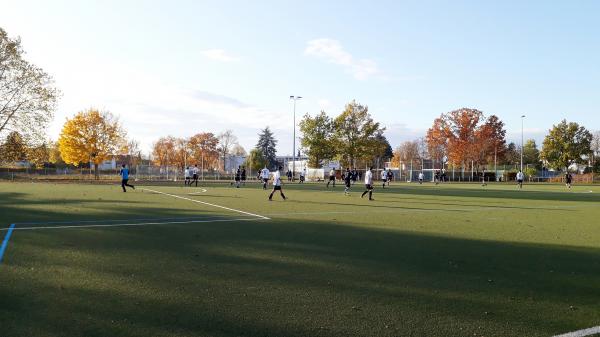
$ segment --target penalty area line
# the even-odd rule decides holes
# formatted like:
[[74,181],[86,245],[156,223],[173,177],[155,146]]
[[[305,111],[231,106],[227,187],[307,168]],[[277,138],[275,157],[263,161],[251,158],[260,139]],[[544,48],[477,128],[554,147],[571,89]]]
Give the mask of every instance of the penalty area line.
[[141,190],[144,190],[160,194],[173,197],[176,198],[206,205],[223,209],[235,212],[252,216],[260,218],[266,220],[270,220],[270,218],[260,215],[244,211],[223,206],[202,201],[176,195],[163,192],[155,190],[145,188]]
[[597,334],[600,334],[600,326],[590,328],[576,331],[554,336],[552,337],[582,337],[589,336]]
[[203,223],[223,222],[246,221],[250,221],[265,220],[261,218],[235,218],[233,219],[218,219],[202,220],[180,221],[158,222],[129,223],[115,224],[96,224],[74,225],[46,226],[41,226],[19,227],[13,229],[16,230],[29,230],[52,229],[67,229],[74,228],[72,229],[83,228],[94,228],[117,227],[138,226],[161,225],[180,224]]

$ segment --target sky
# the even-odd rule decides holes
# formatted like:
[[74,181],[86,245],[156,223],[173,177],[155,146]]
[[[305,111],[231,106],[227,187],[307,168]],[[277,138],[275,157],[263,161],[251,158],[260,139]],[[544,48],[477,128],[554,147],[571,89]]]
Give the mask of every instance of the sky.
[[385,134],[394,148],[402,141],[420,138],[440,114],[464,107],[480,109],[487,116],[495,114],[505,122],[509,141],[521,142],[521,115],[525,115],[524,136],[541,142],[548,129],[563,119],[577,122],[592,130],[600,130],[600,20],[600,1],[312,1],[57,1],[0,0],[0,25],[13,37],[20,36],[27,59],[49,73],[62,93],[54,120],[48,130],[49,138],[57,139],[65,119],[80,111],[91,107],[107,110],[119,117],[129,137],[139,140],[146,154],[159,137],[168,135],[187,137],[200,132],[219,132],[231,128],[246,151],[254,147],[259,130],[269,125],[278,140],[278,155],[292,154],[294,124],[292,95],[302,96],[296,107],[296,122],[306,113],[315,114],[322,110],[336,117],[352,99],[367,105],[374,119],[387,128]]

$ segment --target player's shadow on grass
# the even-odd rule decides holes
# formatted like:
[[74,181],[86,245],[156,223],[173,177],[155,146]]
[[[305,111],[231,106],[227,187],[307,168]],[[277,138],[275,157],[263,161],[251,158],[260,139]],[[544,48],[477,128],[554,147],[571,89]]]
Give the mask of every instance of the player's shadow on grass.
[[[173,331],[188,336],[420,336],[511,335],[548,336],[596,324],[600,300],[600,249],[474,240],[342,225],[327,222],[278,220],[219,224],[158,226],[132,229],[120,228],[79,231],[39,231],[22,238],[19,257],[8,261],[10,267],[0,273],[0,299],[5,312],[0,317],[0,324],[8,335],[25,335],[31,327],[53,335],[111,335],[167,335]],[[87,252],[77,259],[77,251]],[[56,273],[63,277],[47,277]]]

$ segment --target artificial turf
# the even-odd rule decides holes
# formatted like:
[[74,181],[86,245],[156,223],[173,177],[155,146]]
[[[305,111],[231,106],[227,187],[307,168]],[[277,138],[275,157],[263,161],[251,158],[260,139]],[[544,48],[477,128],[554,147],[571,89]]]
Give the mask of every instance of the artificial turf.
[[[188,189],[180,186],[141,186],[124,194],[117,185],[26,183],[0,183],[0,222],[5,229],[12,222],[17,224],[0,267],[0,336],[384,336],[548,336],[600,325],[600,187],[579,185],[568,191],[562,185],[529,185],[519,191],[512,185],[443,184],[396,184],[383,190],[377,185],[373,202],[359,197],[363,185],[355,185],[351,196],[344,196],[342,186],[326,189],[323,184],[285,185],[286,200],[267,201],[267,193],[255,182],[239,189],[217,184]],[[269,221],[205,204],[150,192],[146,188],[265,216]],[[144,226],[30,229],[20,227],[156,223]]]

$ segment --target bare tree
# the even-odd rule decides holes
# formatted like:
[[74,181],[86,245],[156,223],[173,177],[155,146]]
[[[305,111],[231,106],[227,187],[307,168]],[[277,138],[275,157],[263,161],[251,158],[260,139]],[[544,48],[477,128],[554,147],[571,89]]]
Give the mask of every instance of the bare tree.
[[55,87],[51,77],[41,69],[23,59],[24,52],[21,47],[19,38],[11,39],[4,30],[0,27],[0,134],[17,131],[26,138],[42,138],[47,124],[51,121],[59,92]]
[[232,148],[231,150],[231,154],[238,156],[246,156],[247,154],[246,150],[240,145],[236,143]]
[[230,152],[233,145],[237,144],[237,137],[234,135],[232,130],[226,130],[220,133],[217,137],[219,140],[218,151],[221,157],[223,166],[223,170],[225,170],[226,157]]
[[126,153],[128,157],[129,163],[130,166],[134,167],[140,163],[141,159],[141,155],[140,144],[137,140],[132,138],[127,142],[126,149]]

